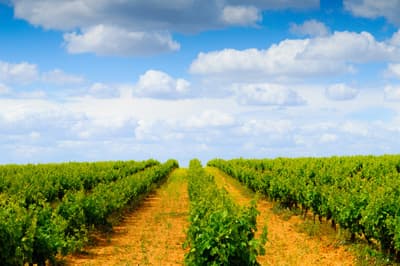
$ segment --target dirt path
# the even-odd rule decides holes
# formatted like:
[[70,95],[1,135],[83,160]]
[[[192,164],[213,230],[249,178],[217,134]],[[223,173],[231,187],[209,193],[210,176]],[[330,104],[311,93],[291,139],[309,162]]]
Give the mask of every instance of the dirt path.
[[[351,254],[342,246],[337,246],[334,238],[335,232],[327,225],[317,225],[325,228],[319,228],[322,234],[317,233],[312,237],[305,232],[301,232],[301,228],[309,228],[315,226],[312,222],[307,227],[302,219],[297,216],[293,216],[286,220],[282,216],[274,213],[272,203],[259,199],[257,205],[260,214],[257,219],[258,228],[262,228],[266,223],[268,231],[268,240],[266,246],[266,254],[257,258],[261,265],[272,265],[276,266],[283,265],[355,265],[355,257]],[[247,189],[236,180],[226,175],[216,168],[208,167],[206,169],[210,174],[214,175],[217,184],[224,187],[239,204],[248,204],[250,200],[254,198],[255,194]]]
[[115,228],[109,239],[104,240],[93,247],[89,247],[86,251],[88,255],[71,256],[66,259],[66,265],[164,265],[182,265],[184,260],[184,252],[182,245],[186,239],[186,235],[185,231],[188,226],[188,218],[189,203],[187,190],[186,169],[176,169],[171,175],[166,183],[145,199],[143,204],[139,208],[128,215],[124,220],[121,225]]

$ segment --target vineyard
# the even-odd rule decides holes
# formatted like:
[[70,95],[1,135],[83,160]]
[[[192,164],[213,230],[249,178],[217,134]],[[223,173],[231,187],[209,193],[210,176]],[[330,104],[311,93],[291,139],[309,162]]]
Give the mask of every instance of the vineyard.
[[212,160],[208,164],[216,167],[237,179],[251,189],[265,195],[270,199],[278,202],[287,208],[301,208],[305,215],[309,210],[322,221],[323,217],[331,221],[333,228],[338,224],[340,228],[350,230],[353,241],[357,236],[365,239],[370,243],[377,241],[383,251],[398,258],[400,249],[400,156],[383,156],[379,157],[365,156],[350,157],[314,158],[262,160],[253,160],[239,159],[227,161],[223,160]]
[[[178,169],[178,161],[172,160],[162,163],[154,160],[87,163],[74,163],[0,166],[0,265],[56,264],[59,259],[67,256],[66,265],[73,264],[75,254],[105,254],[89,248],[91,235],[98,231],[117,231],[119,223],[129,220],[125,215],[129,212],[132,222],[129,240],[110,242],[123,244],[114,255],[120,258],[120,262],[152,265],[166,261],[165,255],[177,254],[168,264],[205,265],[275,265],[265,257],[272,256],[268,251],[278,242],[276,228],[271,217],[265,226],[266,212],[271,212],[266,206],[267,201],[286,209],[300,211],[304,220],[311,215],[314,223],[329,223],[333,230],[349,232],[349,241],[363,241],[395,260],[400,256],[400,156],[389,155],[318,158],[237,159],[229,160],[215,159],[208,162],[209,169],[205,169],[197,158],[191,161],[188,169]],[[305,246],[311,240],[306,235],[297,233],[290,227],[286,234]],[[244,196],[232,188],[230,177],[237,180],[239,186],[253,192],[243,204]],[[157,200],[151,209],[143,209],[149,196],[156,188],[159,192],[151,197]],[[276,224],[291,226],[289,222],[277,219]],[[165,221],[169,221],[161,233],[155,234]],[[289,265],[302,265],[302,262],[292,261]],[[164,240],[162,249],[156,243]],[[96,259],[97,255],[86,259]]]
[[152,189],[153,184],[159,182],[178,166],[177,162],[172,160],[162,164],[152,160],[142,162],[132,162],[76,163],[47,165],[3,166],[0,170],[1,175],[0,196],[0,260],[3,265],[21,265],[25,263],[36,263],[43,266],[47,260],[53,261],[58,253],[64,255],[81,249],[86,243],[89,230],[96,226],[108,225],[107,218],[112,214],[117,212],[129,204],[133,205]]

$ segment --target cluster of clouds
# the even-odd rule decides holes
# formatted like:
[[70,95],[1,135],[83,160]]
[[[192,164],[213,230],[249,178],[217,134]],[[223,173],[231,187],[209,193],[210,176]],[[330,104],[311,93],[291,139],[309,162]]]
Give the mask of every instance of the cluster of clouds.
[[[166,2],[157,0],[139,1],[117,1],[105,0],[97,1],[85,0],[81,1],[49,0],[10,0],[9,3],[13,6],[16,17],[26,20],[33,25],[45,28],[64,31],[64,40],[68,53],[93,53],[100,55],[134,56],[155,54],[180,50],[180,44],[172,38],[172,33],[190,33],[233,26],[255,26],[262,21],[262,11],[268,10],[297,9],[318,9],[320,4],[319,0],[296,1],[256,0],[249,1],[237,0],[213,0],[209,1],[193,0],[175,0]],[[385,1],[363,0],[344,0],[343,5],[345,10],[358,17],[372,18],[383,17],[395,25],[400,25],[400,20],[398,14],[400,4],[397,0]],[[315,20],[310,20],[301,25],[292,24],[290,30],[294,34],[302,36],[325,36],[329,34],[329,29],[323,24]]]
[[40,81],[46,83],[60,85],[77,84],[81,84],[84,82],[84,78],[81,76],[66,73],[59,69],[54,69],[50,71],[40,73],[37,65],[28,62],[14,63],[0,61],[0,81],[9,84],[15,84],[24,85],[29,84]]
[[382,1],[366,0],[344,0],[343,3],[345,10],[350,11],[353,15],[365,18],[369,18],[374,19],[380,17],[385,17],[389,21],[394,24],[398,26],[400,25],[400,19],[398,15],[398,11],[400,10],[400,2],[395,0]]
[[[355,72],[358,64],[374,62],[400,62],[400,43],[399,41],[400,31],[396,32],[391,39],[381,42],[376,40],[373,35],[367,32],[360,33],[344,31],[342,32],[337,31],[330,35],[303,39],[287,39],[273,45],[266,49],[247,49],[243,50],[229,49],[204,53],[200,53],[190,66],[190,72],[193,74],[206,75],[219,75],[217,76],[229,75],[229,79],[248,77],[249,79],[253,79],[255,72],[258,76],[284,79],[295,78],[299,78]],[[392,73],[396,73],[395,65],[391,65],[389,69]],[[242,75],[234,75],[238,73]]]
[[5,97],[34,98],[41,98],[46,96],[45,90],[36,88],[32,90],[32,86],[36,86],[40,88],[42,86],[49,86],[62,88],[67,87],[75,87],[84,85],[86,81],[84,77],[80,75],[70,74],[60,69],[54,69],[47,71],[40,71],[38,66],[36,64],[25,62],[18,62],[20,63],[0,61],[0,97]]
[[[120,96],[129,97],[133,96],[142,97],[165,98],[179,98],[187,95],[191,85],[187,80],[180,78],[174,78],[165,72],[157,70],[149,70],[140,76],[136,83],[128,84],[107,84],[99,82],[91,82],[86,80],[84,76],[67,73],[60,69],[55,69],[48,71],[40,71],[38,65],[26,62],[15,63],[0,61],[0,96],[9,95],[27,97],[29,92],[33,96],[45,96],[44,90],[30,90],[30,86],[37,84],[41,85],[46,84],[55,87],[84,87],[79,96],[91,96],[99,98],[120,97]],[[27,86],[29,90],[21,90]]]
[[[86,1],[12,0],[8,2],[14,7],[15,16],[43,28],[64,31],[64,40],[67,51],[71,53],[83,53],[90,52],[100,55],[115,55],[120,56],[143,55],[179,50],[181,45],[172,38],[172,32],[189,33],[232,26],[253,26],[262,21],[262,10],[297,9],[315,9],[319,7],[319,1],[313,0],[303,1],[241,0],[207,1],[193,1],[176,0],[166,3],[154,0],[150,1]],[[265,49],[226,49],[201,53],[192,62],[189,67],[190,74],[203,80],[227,81],[229,89],[224,89],[242,105],[297,106],[307,104],[307,100],[291,88],[291,82],[295,81],[357,73],[359,66],[371,63],[387,63],[387,68],[384,72],[384,77],[396,79],[400,78],[400,31],[394,33],[391,38],[381,41],[376,40],[373,35],[367,32],[332,31],[322,22],[312,19],[299,24],[292,23],[289,27],[289,31],[301,39],[286,39]],[[59,69],[44,72],[40,72],[37,65],[25,62],[11,63],[0,61],[0,94],[4,95],[12,91],[9,84],[28,84],[34,82],[39,82],[61,86],[66,85],[81,85],[86,88],[82,92],[99,98],[125,96],[179,99],[196,95],[194,86],[187,80],[156,69],[150,69],[141,75],[135,84],[104,84],[96,81],[90,82],[81,76],[69,74]],[[396,1],[345,0],[343,4],[345,10],[356,16],[370,18],[383,17],[397,26],[399,22],[395,14],[400,4]],[[359,94],[359,89],[343,83],[326,84],[325,97],[334,101],[355,99]],[[384,90],[385,99],[389,101],[397,100],[397,86],[388,84]]]
[[[355,107],[349,111],[334,112],[326,122],[320,118],[330,113],[317,107],[298,106],[293,112],[285,112],[273,106],[261,109],[254,109],[229,99],[190,99],[173,101],[147,98],[115,99],[85,99],[81,98],[61,104],[43,99],[0,99],[2,107],[0,111],[1,139],[0,145],[7,156],[1,159],[15,162],[38,160],[64,160],[65,156],[79,160],[95,160],[101,154],[101,159],[118,159],[154,157],[162,160],[169,156],[184,160],[195,155],[207,159],[217,156],[230,157],[239,157],[310,156],[332,154],[376,153],[395,152],[400,147],[396,140],[400,130],[400,122],[399,109],[396,104],[389,105],[394,114],[387,123],[384,117],[364,121],[351,118],[352,113],[360,108]],[[375,102],[377,97],[371,97],[369,102],[360,104],[366,108]]]
[[302,24],[298,24],[294,23],[290,24],[290,32],[295,35],[300,36],[309,36],[313,37],[318,36],[327,36],[330,32],[329,28],[323,23],[314,19],[313,19],[305,21]]
[[[148,157],[163,159],[170,157],[186,160],[188,155],[197,154],[205,160],[215,156],[232,157],[261,157],[339,154],[398,152],[400,145],[396,142],[400,127],[400,30],[385,40],[377,40],[370,32],[333,31],[321,21],[314,19],[288,25],[288,31],[297,38],[283,40],[264,49],[226,49],[199,53],[188,66],[189,78],[182,78],[157,69],[149,69],[129,84],[107,84],[100,81],[91,81],[80,75],[67,73],[60,69],[41,71],[37,65],[29,62],[0,62],[0,146],[7,156],[0,159],[6,162],[32,160],[63,160],[67,157],[82,160],[96,160],[101,153],[104,159],[142,159]],[[174,33],[190,34],[208,30],[230,27],[258,27],[264,10],[301,9],[317,9],[320,1],[225,0],[119,1],[10,0],[16,17],[43,28],[62,31],[65,49],[71,54],[92,53],[102,56],[136,56],[178,51],[182,46],[173,37]],[[343,0],[344,9],[357,17],[372,18],[383,17],[396,26],[400,25],[399,14],[400,1]],[[387,66],[380,72],[384,84],[375,88],[362,88],[360,84],[335,80],[319,84],[316,80],[326,77],[356,76],[364,65],[377,63]],[[78,93],[69,95],[60,102],[49,97],[40,89],[31,91],[32,84],[77,88]],[[381,116],[370,118],[367,110],[375,106]],[[208,90],[201,90],[205,86],[209,86],[214,86]]]
[[219,29],[231,26],[256,26],[262,19],[262,10],[297,9],[319,8],[319,0],[300,1],[290,0],[284,1],[262,0],[245,1],[241,0],[213,0],[209,1],[195,0],[185,0],[161,1],[157,0],[137,1],[124,0],[120,1],[103,0],[99,1],[83,0],[84,1],[44,0],[31,1],[27,0],[11,0],[16,17],[26,20],[33,25],[45,28],[64,31],[64,40],[67,51],[71,53],[84,53],[88,52],[100,55],[134,56],[141,55],[149,55],[180,50],[180,44],[172,38],[172,33],[193,33],[213,29]]

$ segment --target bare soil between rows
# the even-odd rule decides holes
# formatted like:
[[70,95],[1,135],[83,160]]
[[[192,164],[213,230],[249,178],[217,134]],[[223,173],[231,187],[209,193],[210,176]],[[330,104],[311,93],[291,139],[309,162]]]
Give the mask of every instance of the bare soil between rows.
[[[99,234],[95,245],[87,247],[82,254],[66,256],[65,265],[183,265],[185,251],[182,246],[186,238],[186,231],[189,225],[188,219],[189,205],[187,186],[186,169],[176,169],[161,187],[144,199],[139,208],[127,214],[119,226],[114,227],[113,232],[109,234]],[[257,221],[259,235],[263,227],[267,225],[268,235],[268,240],[265,247],[266,254],[257,258],[261,265],[355,265],[356,258],[342,246],[338,244],[334,236],[335,232],[327,225],[323,229],[324,233],[311,236],[299,229],[306,222],[298,216],[291,216],[287,219],[281,215],[277,215],[274,209],[274,204],[260,198],[257,201],[257,207],[260,212]],[[248,205],[251,200],[255,198],[255,194],[247,189],[236,180],[215,168],[207,167],[207,171],[214,176],[218,185],[225,188],[237,203],[243,205]]]
[[[268,236],[268,240],[265,247],[266,254],[257,258],[258,262],[262,265],[275,265],[273,266],[293,265],[356,265],[356,258],[342,246],[338,244],[334,236],[337,233],[326,224],[323,230],[326,234],[312,236],[300,230],[305,221],[298,216],[292,216],[287,220],[274,212],[274,204],[265,200],[260,198],[257,202],[257,208],[260,213],[257,219],[258,234],[260,234],[263,227],[267,225]],[[255,194],[246,188],[236,180],[216,168],[208,167],[205,169],[214,176],[218,185],[225,188],[233,198],[237,202],[242,205],[248,205],[251,200],[255,198]]]
[[93,246],[87,247],[82,255],[69,256],[65,259],[66,265],[179,265],[183,265],[185,250],[181,247],[187,237],[185,231],[188,226],[188,217],[189,203],[187,190],[186,169],[177,169],[172,172],[167,181],[159,188],[145,199],[139,208],[126,215],[119,226],[115,226],[112,233],[108,236],[103,234],[99,235],[97,243]]

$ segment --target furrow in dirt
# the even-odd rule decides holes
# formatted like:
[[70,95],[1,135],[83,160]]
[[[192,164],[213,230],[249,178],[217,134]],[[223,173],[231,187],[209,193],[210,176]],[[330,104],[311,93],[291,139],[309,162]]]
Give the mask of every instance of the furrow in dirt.
[[99,240],[96,245],[86,248],[84,255],[77,255],[66,257],[66,265],[179,265],[183,265],[185,250],[181,247],[187,237],[185,231],[188,226],[188,217],[189,203],[187,189],[186,169],[176,169],[170,176],[167,182],[146,198],[139,208],[126,215],[119,226],[115,226],[113,232],[108,237],[103,235]]

